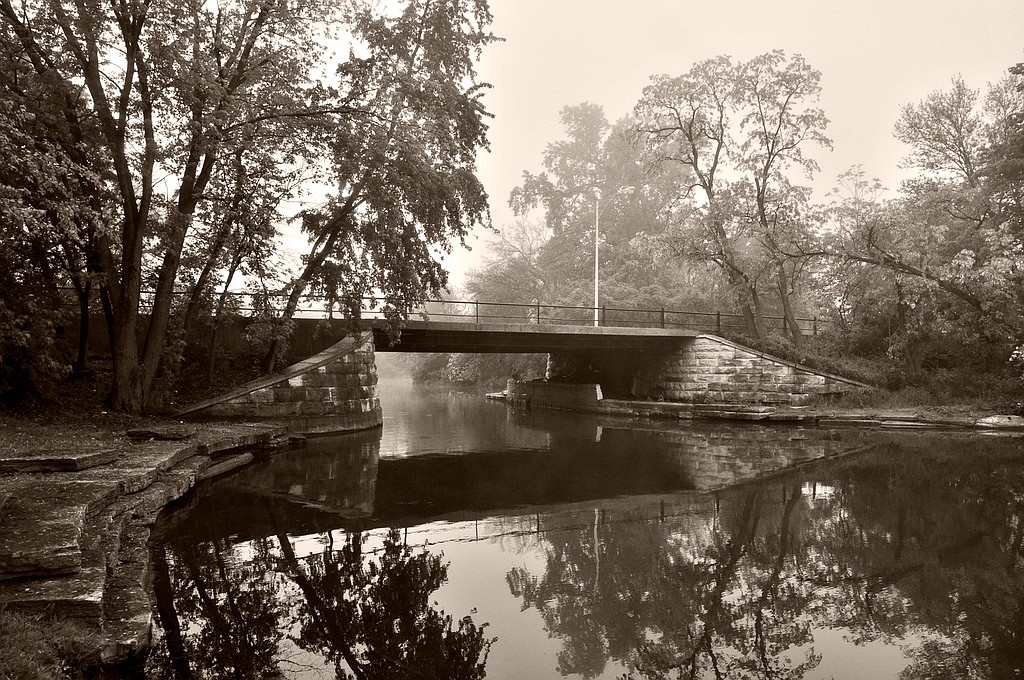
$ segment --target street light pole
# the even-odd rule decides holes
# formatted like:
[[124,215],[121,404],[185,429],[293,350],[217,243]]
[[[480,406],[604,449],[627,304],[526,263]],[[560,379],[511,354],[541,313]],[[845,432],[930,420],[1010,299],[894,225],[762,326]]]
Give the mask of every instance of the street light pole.
[[594,299],[593,303],[594,309],[593,326],[599,326],[599,223],[599,205],[601,197],[600,188],[594,187],[593,192],[595,199],[595,225],[594,248]]

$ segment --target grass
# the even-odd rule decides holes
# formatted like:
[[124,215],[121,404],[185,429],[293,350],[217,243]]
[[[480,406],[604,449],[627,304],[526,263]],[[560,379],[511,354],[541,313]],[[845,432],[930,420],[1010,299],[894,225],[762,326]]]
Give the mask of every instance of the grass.
[[99,633],[67,621],[29,617],[0,608],[0,677],[4,680],[76,680],[92,676],[91,669],[96,666],[96,650],[100,649],[103,641]]

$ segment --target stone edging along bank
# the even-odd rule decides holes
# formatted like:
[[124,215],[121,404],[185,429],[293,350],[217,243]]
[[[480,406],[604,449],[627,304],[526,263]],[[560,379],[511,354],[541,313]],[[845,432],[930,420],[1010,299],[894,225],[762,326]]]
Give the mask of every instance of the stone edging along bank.
[[902,409],[890,410],[807,408],[739,405],[735,404],[692,404],[605,399],[596,403],[593,412],[648,418],[749,421],[765,424],[793,424],[832,427],[846,426],[921,429],[973,429],[981,431],[1024,430],[1024,418],[1014,415],[990,415],[978,417],[967,415],[933,416]]
[[199,482],[247,464],[263,452],[303,445],[302,436],[288,435],[286,426],[272,423],[173,425],[127,432],[131,442],[120,442],[107,448],[19,453],[0,452],[0,606],[12,611],[70,619],[100,633],[105,643],[96,653],[97,662],[110,666],[133,656],[150,644],[152,628],[148,550],[149,530],[159,512],[169,503],[183,496]]

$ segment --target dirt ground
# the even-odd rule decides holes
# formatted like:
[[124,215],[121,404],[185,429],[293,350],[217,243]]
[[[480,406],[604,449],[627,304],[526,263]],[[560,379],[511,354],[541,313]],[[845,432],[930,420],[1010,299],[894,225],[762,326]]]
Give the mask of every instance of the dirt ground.
[[60,392],[49,399],[36,397],[28,398],[14,405],[0,406],[0,448],[12,453],[47,450],[88,449],[104,448],[129,442],[124,431],[134,428],[164,425],[175,421],[168,418],[152,416],[133,416],[112,411],[103,404],[109,384],[109,375],[101,371],[82,376],[69,378],[62,384]]

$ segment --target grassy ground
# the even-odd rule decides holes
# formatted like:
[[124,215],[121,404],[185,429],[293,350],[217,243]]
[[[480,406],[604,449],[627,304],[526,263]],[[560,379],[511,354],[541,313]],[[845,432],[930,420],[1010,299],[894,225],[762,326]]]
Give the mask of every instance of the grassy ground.
[[66,621],[29,618],[0,608],[0,677],[4,680],[74,680],[93,676],[90,670],[96,666],[95,652],[103,642],[98,634]]

